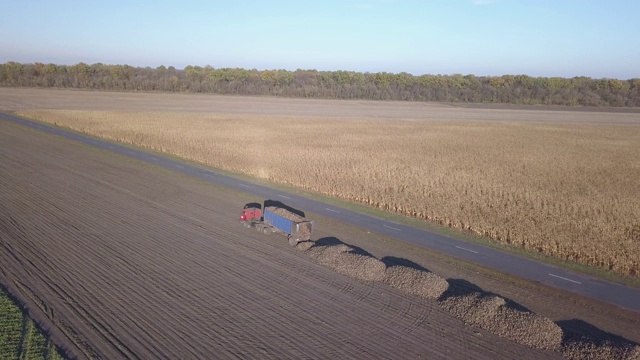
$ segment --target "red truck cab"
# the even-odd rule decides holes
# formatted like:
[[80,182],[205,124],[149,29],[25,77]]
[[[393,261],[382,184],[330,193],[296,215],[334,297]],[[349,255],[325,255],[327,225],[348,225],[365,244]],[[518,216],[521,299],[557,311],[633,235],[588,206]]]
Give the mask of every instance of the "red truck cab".
[[245,205],[240,216],[240,221],[249,221],[254,220],[258,221],[261,220],[262,216],[262,211],[260,207],[261,206],[255,206],[255,204],[249,204]]

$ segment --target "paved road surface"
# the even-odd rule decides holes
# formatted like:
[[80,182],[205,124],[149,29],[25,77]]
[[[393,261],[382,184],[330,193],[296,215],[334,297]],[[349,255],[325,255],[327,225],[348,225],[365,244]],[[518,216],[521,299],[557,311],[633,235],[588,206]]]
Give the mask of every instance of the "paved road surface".
[[315,200],[263,186],[254,184],[226,175],[140,150],[133,149],[66,130],[27,120],[0,112],[0,119],[23,125],[80,142],[124,156],[150,163],[163,168],[178,172],[233,189],[239,190],[262,199],[278,200],[293,207],[320,214],[333,219],[365,229],[369,231],[419,245],[496,270],[538,282],[635,311],[640,313],[640,289],[630,287],[598,279],[594,277],[566,270],[550,265],[482,245],[466,242],[406,225],[400,224],[331,205]]

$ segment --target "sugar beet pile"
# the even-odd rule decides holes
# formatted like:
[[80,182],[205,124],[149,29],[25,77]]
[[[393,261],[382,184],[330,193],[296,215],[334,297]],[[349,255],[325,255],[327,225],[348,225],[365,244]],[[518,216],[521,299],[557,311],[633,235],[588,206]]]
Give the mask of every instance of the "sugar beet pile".
[[440,306],[465,323],[532,348],[554,351],[569,359],[640,359],[640,346],[614,336],[594,336],[566,331],[557,323],[548,318],[530,311],[517,304],[497,295],[485,292],[473,286],[465,286],[466,281],[454,280],[449,281],[415,264],[386,263],[363,250],[346,244],[335,238],[326,238],[315,241],[301,242],[295,248],[309,255],[317,263],[330,268],[339,273],[363,281],[372,281],[381,282],[406,293],[424,298],[437,300]]
[[271,212],[284,217],[300,224],[297,236],[302,239],[310,239],[312,229],[311,224],[308,220],[301,216],[285,209],[280,207],[274,206],[269,207],[265,207],[265,211],[266,210],[272,211]]

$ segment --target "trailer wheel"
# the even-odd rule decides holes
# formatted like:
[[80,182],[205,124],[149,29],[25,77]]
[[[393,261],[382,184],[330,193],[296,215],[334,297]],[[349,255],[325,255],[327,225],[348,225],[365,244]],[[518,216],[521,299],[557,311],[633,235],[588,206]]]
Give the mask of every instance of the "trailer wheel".
[[255,227],[258,232],[262,231],[262,227],[258,225],[255,226]]
[[268,235],[270,232],[269,228],[265,227],[263,230],[263,233],[266,235]]
[[298,244],[298,240],[292,237],[289,237],[289,242],[290,246],[294,247]]

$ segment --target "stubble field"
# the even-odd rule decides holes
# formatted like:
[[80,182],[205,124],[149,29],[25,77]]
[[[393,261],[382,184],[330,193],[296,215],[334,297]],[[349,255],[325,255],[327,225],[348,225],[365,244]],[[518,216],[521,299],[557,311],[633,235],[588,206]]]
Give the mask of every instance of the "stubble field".
[[482,235],[498,242],[634,277],[640,276],[640,174],[640,114],[636,112],[618,113],[520,109],[488,109],[458,108],[434,104],[298,100],[200,96],[172,97],[135,94],[128,98],[120,94],[101,94],[81,92],[54,93],[50,102],[25,95],[13,103],[18,114],[114,140],[160,151],[223,169],[287,184]]

